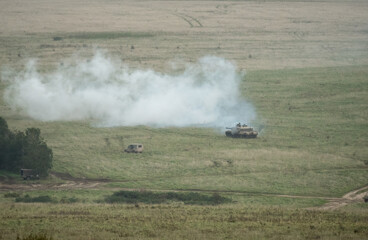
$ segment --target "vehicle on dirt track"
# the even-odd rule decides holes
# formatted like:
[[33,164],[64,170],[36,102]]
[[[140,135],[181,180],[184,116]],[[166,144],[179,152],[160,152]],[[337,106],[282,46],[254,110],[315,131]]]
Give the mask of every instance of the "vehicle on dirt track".
[[142,153],[143,151],[143,145],[141,144],[132,144],[128,146],[124,151],[124,152],[131,153]]
[[21,169],[20,172],[20,174],[23,179],[24,180],[39,179],[39,175],[38,172],[32,169]]
[[230,127],[232,128],[227,127],[228,130],[226,130],[225,135],[229,137],[238,138],[256,138],[258,134],[257,130],[256,132],[252,127],[249,127],[245,124],[241,125],[239,122],[235,127]]

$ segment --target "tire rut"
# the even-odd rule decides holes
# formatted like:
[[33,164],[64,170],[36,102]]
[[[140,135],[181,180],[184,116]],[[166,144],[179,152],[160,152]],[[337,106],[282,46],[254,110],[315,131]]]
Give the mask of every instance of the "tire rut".
[[197,19],[193,17],[186,14],[178,13],[171,13],[174,15],[180,18],[186,22],[188,23],[191,28],[196,27],[203,27],[202,23]]

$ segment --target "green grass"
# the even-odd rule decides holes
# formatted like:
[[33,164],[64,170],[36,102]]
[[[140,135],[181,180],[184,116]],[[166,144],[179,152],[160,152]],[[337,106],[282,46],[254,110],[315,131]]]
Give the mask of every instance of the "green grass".
[[3,209],[0,213],[1,224],[0,229],[0,235],[4,239],[15,239],[16,235],[27,236],[30,232],[43,233],[56,239],[114,239],[118,238],[139,239],[284,239],[365,239],[368,233],[367,223],[368,219],[367,210],[359,212],[355,211],[349,212],[342,211],[332,212],[310,211],[300,209],[258,206],[251,205],[247,206],[237,204],[216,206],[170,205],[151,205],[141,204],[137,205],[125,204],[84,204],[11,203],[3,205]]
[[13,173],[2,170],[0,170],[0,179],[4,180],[8,179],[12,179],[17,177],[20,175]]
[[282,139],[283,147],[295,147],[322,152],[336,153],[336,149],[343,156],[352,157],[360,161],[365,160],[368,153],[364,147],[368,141],[365,135],[368,131],[367,91],[367,66],[356,66],[352,67],[298,69],[292,70],[264,71],[250,72],[247,77],[247,82],[250,90],[245,90],[246,95],[250,97],[266,121],[268,135],[279,135],[283,133]]

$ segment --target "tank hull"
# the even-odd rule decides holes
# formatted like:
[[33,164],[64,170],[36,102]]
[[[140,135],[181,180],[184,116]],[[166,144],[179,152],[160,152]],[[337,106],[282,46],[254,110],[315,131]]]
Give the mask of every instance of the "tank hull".
[[232,133],[232,131],[229,131],[229,130],[225,132],[225,134],[227,137],[238,138],[256,138],[258,134],[259,133],[255,131],[242,133]]

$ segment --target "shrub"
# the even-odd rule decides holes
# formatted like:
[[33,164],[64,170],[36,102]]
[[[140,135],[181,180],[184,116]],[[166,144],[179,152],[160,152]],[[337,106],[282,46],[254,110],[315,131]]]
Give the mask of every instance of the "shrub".
[[52,198],[49,196],[45,195],[43,196],[31,197],[27,194],[23,197],[17,197],[15,200],[15,202],[23,202],[27,203],[38,202],[44,203],[49,202],[53,202]]
[[11,192],[10,193],[6,193],[4,194],[4,198],[15,198],[20,197],[20,194],[19,193]]
[[56,36],[54,37],[53,38],[54,41],[59,41],[63,39],[62,37]]
[[60,203],[75,203],[79,201],[78,199],[74,197],[70,197],[70,198],[63,197],[60,201]]
[[185,193],[169,192],[164,193],[160,192],[142,191],[139,192],[135,191],[120,191],[112,194],[112,195],[105,198],[105,202],[110,203],[132,203],[130,204],[141,203],[154,204],[165,203],[175,201],[179,202],[183,202],[186,204],[211,205],[215,205],[224,203],[231,202],[231,199],[223,197],[216,193],[212,195],[209,195],[192,192]]

